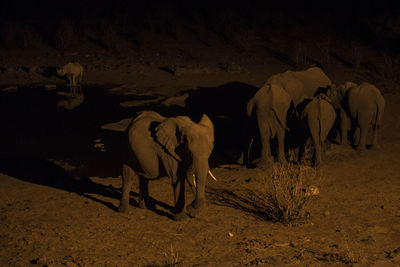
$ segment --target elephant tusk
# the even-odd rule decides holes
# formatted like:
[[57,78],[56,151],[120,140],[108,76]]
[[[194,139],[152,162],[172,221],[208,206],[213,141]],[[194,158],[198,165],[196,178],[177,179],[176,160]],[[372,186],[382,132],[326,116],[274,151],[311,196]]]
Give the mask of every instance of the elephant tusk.
[[195,188],[197,187],[196,183],[195,174],[192,174],[193,180],[193,184]]
[[216,177],[212,174],[210,170],[207,172],[210,174],[211,178],[215,180],[216,181],[217,181]]

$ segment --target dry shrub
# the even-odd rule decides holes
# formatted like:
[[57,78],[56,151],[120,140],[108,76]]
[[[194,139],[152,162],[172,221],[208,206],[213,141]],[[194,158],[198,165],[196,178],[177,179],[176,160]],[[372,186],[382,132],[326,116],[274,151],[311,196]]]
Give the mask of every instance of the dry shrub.
[[331,49],[331,40],[330,38],[326,38],[326,39],[322,41],[317,43],[317,44],[319,55],[321,65],[325,68],[329,68],[331,63],[331,59],[330,55]]
[[307,67],[308,62],[307,57],[307,48],[302,41],[298,41],[295,47],[295,59],[296,67],[301,69]]
[[60,22],[58,27],[56,31],[55,42],[56,46],[63,49],[66,48],[71,47],[69,46],[73,45],[76,40],[76,34],[74,28],[73,22],[68,18],[65,17],[60,19]]
[[266,212],[271,219],[287,224],[303,220],[307,217],[307,206],[312,198],[319,193],[318,188],[314,185],[317,181],[317,173],[316,169],[310,167],[305,164],[294,164],[287,162],[275,163],[272,169],[272,176],[270,179],[270,185],[266,186],[266,199],[265,197]]
[[88,17],[82,19],[79,24],[79,28],[81,39],[88,40],[106,49],[115,50],[117,49],[119,38],[118,28],[114,21],[108,19],[102,18],[92,17]]
[[10,21],[3,24],[0,30],[0,39],[2,47],[11,48],[11,47],[26,48],[39,47],[41,43],[40,37],[34,29],[30,26],[26,24],[20,22]]
[[179,261],[180,262],[178,257],[178,253],[174,251],[172,244],[171,243],[170,250],[166,252],[163,252],[164,258],[165,256],[166,264],[164,266],[172,267],[175,266],[179,265]]
[[356,71],[360,70],[362,61],[362,47],[358,44],[356,42],[352,42],[350,43],[351,47],[351,59],[354,71]]
[[389,53],[385,52],[387,53],[383,53],[383,56],[384,64],[380,65],[382,66],[382,77],[384,81],[384,85],[386,89],[389,89],[398,90],[399,86],[400,74],[400,54]]

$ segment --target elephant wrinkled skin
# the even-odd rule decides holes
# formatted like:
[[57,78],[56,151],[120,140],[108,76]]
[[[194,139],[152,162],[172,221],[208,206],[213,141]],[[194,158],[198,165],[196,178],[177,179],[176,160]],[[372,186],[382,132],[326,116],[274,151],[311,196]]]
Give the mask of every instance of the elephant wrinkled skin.
[[374,148],[378,146],[378,131],[381,125],[385,106],[385,101],[378,88],[371,84],[366,82],[364,82],[359,85],[351,82],[347,82],[337,87],[333,86],[327,90],[327,94],[332,100],[339,113],[341,133],[341,144],[347,144],[347,132],[350,125],[350,133],[354,134],[356,129],[359,128],[360,132],[357,149],[366,149],[367,135],[372,129],[372,137],[371,148]]
[[192,180],[195,187],[195,200],[185,209],[190,216],[195,217],[205,205],[205,185],[207,176],[209,172],[209,166],[208,159],[213,149],[214,137],[214,128],[210,119],[204,114],[199,123],[195,123],[186,116],[182,116],[166,118],[153,111],[145,111],[138,115],[133,121],[129,127],[128,136],[130,147],[132,153],[131,157],[124,162],[123,169],[123,188],[121,200],[119,208],[119,212],[127,212],[129,205],[129,201],[131,188],[134,178],[139,178],[140,197],[139,206],[144,207],[148,202],[149,197],[148,188],[148,181],[165,175],[171,178],[174,193],[175,205],[175,219],[182,219],[187,216],[184,212],[185,208],[185,180],[189,181],[190,186]]

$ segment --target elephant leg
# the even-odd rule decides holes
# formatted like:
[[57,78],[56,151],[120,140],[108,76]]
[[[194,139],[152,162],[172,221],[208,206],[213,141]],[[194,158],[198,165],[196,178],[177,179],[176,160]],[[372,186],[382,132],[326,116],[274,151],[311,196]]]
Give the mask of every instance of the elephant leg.
[[205,179],[204,181],[200,179],[198,181],[197,187],[196,196],[193,202],[189,205],[188,205],[186,209],[188,214],[192,217],[198,217],[202,209],[206,204],[205,193]]
[[134,172],[131,167],[127,166],[129,165],[124,164],[123,167],[122,184],[122,196],[120,202],[120,204],[118,210],[120,212],[127,213],[128,211],[130,195],[131,188],[134,180],[138,175],[134,173]]
[[278,143],[278,159],[281,163],[285,161],[284,145],[285,131],[284,129],[279,129],[276,135]]
[[366,147],[366,140],[367,134],[368,130],[367,132],[368,127],[367,129],[363,127],[359,127],[360,131],[360,136],[359,141],[357,146],[357,150],[364,150]]
[[175,215],[174,216],[174,220],[182,220],[186,217],[187,217],[185,213],[184,214],[185,194],[185,179],[177,178],[176,179],[172,179],[174,195],[175,204],[174,211]]
[[341,143],[342,145],[346,145],[348,141],[347,133],[348,129],[348,119],[345,114],[341,119]]
[[150,203],[149,191],[148,187],[149,181],[148,179],[142,176],[139,176],[139,199],[138,206],[141,208],[146,208],[151,209],[155,208],[155,207],[154,203]]
[[312,137],[315,150],[315,158],[314,163],[315,167],[320,167],[322,162],[322,148],[320,142],[319,137],[315,135],[312,136]]
[[76,84],[76,76],[74,75],[72,75],[72,80],[73,94],[74,96],[76,93],[76,89],[77,91]]
[[379,148],[378,139],[378,129],[375,125],[372,130],[372,140],[371,149],[375,149]]
[[256,165],[257,168],[266,169],[272,162],[271,152],[270,143],[271,133],[269,128],[267,125],[259,124],[260,131],[261,147],[262,145],[261,152],[261,158],[259,162]]

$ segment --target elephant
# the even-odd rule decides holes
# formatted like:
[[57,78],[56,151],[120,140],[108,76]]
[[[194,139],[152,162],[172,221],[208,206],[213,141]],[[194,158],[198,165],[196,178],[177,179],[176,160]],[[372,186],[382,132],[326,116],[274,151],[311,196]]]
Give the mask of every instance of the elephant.
[[285,142],[285,131],[289,130],[286,120],[291,106],[295,107],[307,97],[311,99],[319,89],[329,87],[332,83],[325,73],[319,67],[312,67],[303,71],[285,71],[287,72],[272,75],[247,103],[247,115],[251,116],[254,106],[256,106],[258,127],[260,132],[261,146],[261,159],[257,167],[265,168],[267,164],[271,159],[270,139],[276,136],[278,143],[278,157],[279,161],[285,160],[284,150]]
[[123,172],[122,179],[123,183],[122,194],[118,211],[128,213],[131,186],[135,178],[139,179],[139,207],[148,207],[149,199],[148,184],[149,180],[164,176],[168,176],[172,181],[175,202],[174,215],[175,220],[185,219],[185,179],[189,182],[190,186],[194,185],[195,198],[191,204],[186,207],[188,215],[195,218],[206,204],[205,193],[206,178],[208,174],[214,178],[209,169],[209,157],[212,152],[214,144],[214,125],[205,113],[198,124],[186,116],[181,116],[165,118],[155,111],[143,111],[129,124],[128,133],[129,149],[130,153],[123,163]]
[[[304,130],[305,138],[301,145],[304,145],[305,145],[307,140],[311,137],[313,145],[315,150],[314,161],[314,166],[320,167],[322,163],[323,150],[324,144],[330,131],[332,128],[336,119],[336,113],[331,101],[327,96],[321,94],[311,99],[307,98],[302,103],[298,105],[298,110],[300,114],[301,121],[303,124],[302,130]],[[304,151],[304,146],[302,148]]]
[[57,74],[60,76],[66,76],[68,81],[69,81],[70,93],[73,95],[81,95],[83,94],[81,86],[82,79],[83,73],[83,68],[81,64],[77,62],[70,62],[61,67],[62,68],[57,68]]
[[378,147],[378,131],[381,126],[385,105],[385,101],[379,89],[370,83],[364,82],[359,85],[348,81],[339,86],[333,86],[327,89],[326,93],[333,103],[340,119],[340,128],[341,144],[347,144],[347,132],[350,127],[350,133],[354,135],[353,138],[354,141],[355,131],[358,127],[360,131],[359,140],[354,142],[358,150],[363,150],[366,148],[367,136],[372,128],[372,140],[370,149]]
[[257,164],[257,168],[266,168],[271,160],[271,143],[270,145],[271,138],[277,137],[277,151],[279,161],[283,161],[285,159],[284,150],[284,142],[285,130],[287,129],[286,122],[287,114],[291,103],[291,99],[289,95],[282,87],[275,84],[265,83],[247,103],[247,114],[250,118],[254,108],[255,110],[261,141],[261,159]]
[[286,71],[286,72],[273,75],[267,80],[267,83],[272,84],[278,85],[284,89],[290,96],[293,102],[295,107],[302,102],[304,98],[312,98],[319,88],[328,88],[332,83],[328,76],[323,72],[323,70],[317,67],[312,67],[308,69],[301,71]]

